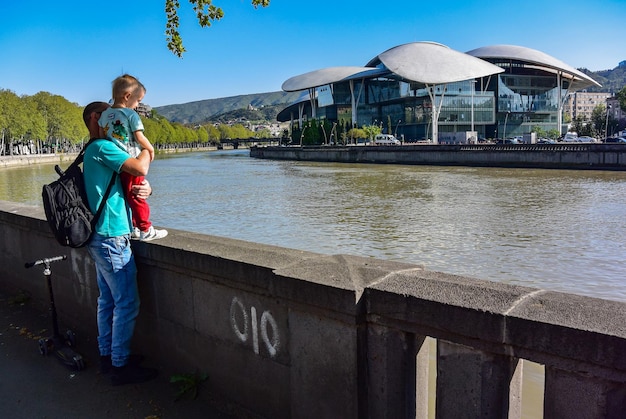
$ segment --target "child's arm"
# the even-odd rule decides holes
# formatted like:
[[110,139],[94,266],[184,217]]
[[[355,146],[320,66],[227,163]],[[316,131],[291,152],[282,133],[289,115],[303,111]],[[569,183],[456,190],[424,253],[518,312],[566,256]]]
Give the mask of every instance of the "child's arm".
[[154,149],[152,145],[149,141],[144,135],[142,130],[134,131],[134,135],[135,139],[140,146],[144,149],[148,150],[150,155],[150,161],[154,161]]

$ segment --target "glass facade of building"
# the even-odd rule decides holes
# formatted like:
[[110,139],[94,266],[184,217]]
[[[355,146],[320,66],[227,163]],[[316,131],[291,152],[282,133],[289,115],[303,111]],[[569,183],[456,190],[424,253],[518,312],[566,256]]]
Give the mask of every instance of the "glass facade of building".
[[[565,132],[566,128],[559,113],[563,110],[564,101],[572,87],[570,83],[575,79],[590,86],[594,82],[573,69],[562,70],[561,63],[537,51],[518,47],[487,47],[483,60],[501,68],[504,72],[471,80],[428,86],[423,83],[410,82],[388,71],[380,59],[374,59],[367,65],[374,66],[385,76],[358,79],[344,80],[314,89],[318,98],[331,92],[332,100],[318,101],[327,106],[317,106],[315,114],[317,118],[326,118],[331,122],[349,128],[354,120],[357,128],[369,125],[380,125],[384,133],[393,134],[407,142],[427,140],[433,137],[433,110],[439,110],[437,129],[440,134],[461,133],[475,130],[480,138],[491,139],[524,135],[539,130]],[[305,119],[311,116],[311,106],[309,102],[304,108]],[[287,108],[282,114],[284,118],[295,113]],[[511,56],[525,57],[517,60]]]
[[[537,126],[545,130],[557,129],[557,115],[559,107],[559,97],[565,97],[566,88],[559,95],[556,76],[552,74],[511,74],[507,72],[482,80],[472,80],[433,86],[435,104],[441,107],[438,123],[440,133],[470,131],[473,125],[480,138],[512,137],[532,132]],[[382,123],[385,134],[390,120],[393,126],[392,133],[408,142],[428,139],[432,134],[432,100],[426,89],[411,83],[390,79],[378,78],[354,83],[354,90],[357,100],[357,127]],[[349,125],[352,120],[351,93],[348,81],[333,84],[333,105],[317,108],[317,118],[327,118],[335,122],[343,121]]]

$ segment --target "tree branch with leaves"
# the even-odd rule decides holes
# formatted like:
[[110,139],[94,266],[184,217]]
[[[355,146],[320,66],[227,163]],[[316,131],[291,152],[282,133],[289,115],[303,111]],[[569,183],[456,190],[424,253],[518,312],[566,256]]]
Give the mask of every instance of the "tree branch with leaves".
[[[178,0],[165,0],[165,11],[167,19],[165,31],[168,49],[173,53],[180,58],[186,50],[183,44],[181,36],[179,32],[179,20],[178,13],[180,8],[180,4]],[[210,27],[212,23],[221,19],[225,16],[222,9],[214,5],[212,0],[189,0],[192,6],[199,24],[202,27]],[[266,7],[270,5],[270,0],[252,0],[251,2],[255,9],[259,6]]]

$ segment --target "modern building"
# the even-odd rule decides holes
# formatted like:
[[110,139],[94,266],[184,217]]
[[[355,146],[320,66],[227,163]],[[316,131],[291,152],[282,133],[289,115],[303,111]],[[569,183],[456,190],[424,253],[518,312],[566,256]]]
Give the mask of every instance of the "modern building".
[[453,50],[444,45],[431,42],[415,42],[394,47],[376,56],[363,67],[335,67],[322,69],[290,78],[282,85],[283,91],[303,91],[301,98],[280,112],[277,119],[282,122],[290,121],[295,130],[301,129],[308,119],[326,119],[334,125],[344,129],[380,124],[384,133],[393,134],[407,142],[427,139],[434,143],[473,141],[482,138],[502,138],[527,134],[539,127],[545,130],[556,129],[561,133],[567,130],[562,118],[565,101],[569,94],[599,84],[585,74],[542,52],[520,46],[500,45],[480,48],[464,53]]

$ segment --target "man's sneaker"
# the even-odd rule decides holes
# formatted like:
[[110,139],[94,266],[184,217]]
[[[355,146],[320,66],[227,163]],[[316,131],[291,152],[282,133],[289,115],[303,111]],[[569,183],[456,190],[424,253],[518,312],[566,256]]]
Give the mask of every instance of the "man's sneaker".
[[137,240],[140,239],[141,235],[141,232],[138,227],[133,227],[133,230],[131,234],[131,239]]
[[155,379],[158,375],[158,370],[151,368],[146,368],[130,364],[122,367],[112,367],[111,383],[115,386],[135,383],[139,383]]
[[168,235],[168,231],[164,229],[156,229],[152,226],[151,226],[148,231],[142,231],[140,234],[140,240],[143,241],[149,241],[162,238],[167,236]]
[[[105,356],[100,356],[100,374],[107,374],[111,372],[112,368],[112,362],[110,354]],[[143,361],[145,357],[140,354],[131,354],[128,359],[128,364],[134,365],[136,366],[140,365]]]

